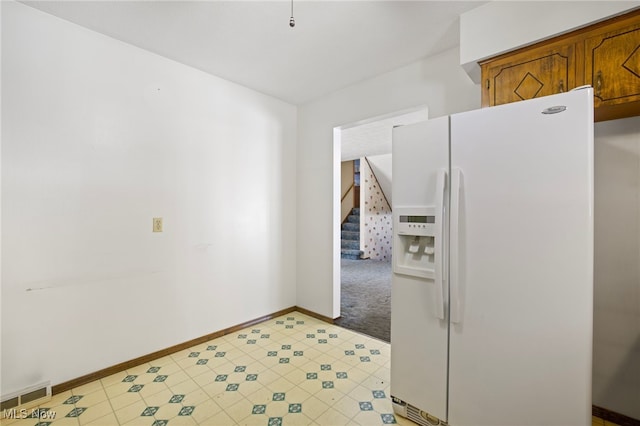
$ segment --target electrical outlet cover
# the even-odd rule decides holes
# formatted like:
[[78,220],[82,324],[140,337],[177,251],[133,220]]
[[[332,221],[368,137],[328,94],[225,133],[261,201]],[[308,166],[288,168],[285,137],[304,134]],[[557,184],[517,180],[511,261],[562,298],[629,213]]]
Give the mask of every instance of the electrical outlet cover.
[[157,218],[153,218],[153,232],[163,232],[163,221],[161,217],[155,217]]

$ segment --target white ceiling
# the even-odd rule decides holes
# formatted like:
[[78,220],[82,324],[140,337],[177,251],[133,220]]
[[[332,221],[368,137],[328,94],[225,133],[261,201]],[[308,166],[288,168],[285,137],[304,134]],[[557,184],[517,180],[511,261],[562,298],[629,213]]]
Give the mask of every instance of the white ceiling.
[[109,36],[291,103],[299,105],[336,90],[456,46],[459,39],[459,14],[485,3],[478,1],[312,1],[294,0],[295,29],[289,27],[290,1],[120,1],[23,1],[23,3]]

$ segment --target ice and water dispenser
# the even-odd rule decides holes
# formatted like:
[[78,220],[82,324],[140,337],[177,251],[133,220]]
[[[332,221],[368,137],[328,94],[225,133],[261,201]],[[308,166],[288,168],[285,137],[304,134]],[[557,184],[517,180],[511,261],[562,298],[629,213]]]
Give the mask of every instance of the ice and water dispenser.
[[441,243],[436,221],[436,207],[396,207],[394,211],[394,230],[397,238],[394,244],[394,272],[402,274],[434,279],[436,270],[436,253]]

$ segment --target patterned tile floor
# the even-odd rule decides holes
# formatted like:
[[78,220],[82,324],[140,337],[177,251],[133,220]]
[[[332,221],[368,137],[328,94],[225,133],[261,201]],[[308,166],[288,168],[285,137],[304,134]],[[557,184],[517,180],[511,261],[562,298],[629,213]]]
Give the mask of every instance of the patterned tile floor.
[[[280,317],[90,383],[55,396],[39,409],[40,418],[29,409],[30,419],[0,419],[1,425],[28,426],[102,425],[112,426],[247,425],[273,426],[284,425],[320,425],[324,426],[357,425],[368,426],[390,424],[415,425],[410,421],[394,415],[391,405],[389,384],[390,344],[294,312]],[[593,426],[615,426],[594,416]]]
[[[390,347],[387,343],[294,312],[102,379],[54,396],[51,401],[42,406],[40,419],[35,415],[27,419],[3,419],[2,425],[28,426],[101,425],[153,426],[204,425],[370,425],[397,424],[414,425],[410,421],[394,415],[391,405],[389,385]],[[54,412],[55,418],[48,418]]]

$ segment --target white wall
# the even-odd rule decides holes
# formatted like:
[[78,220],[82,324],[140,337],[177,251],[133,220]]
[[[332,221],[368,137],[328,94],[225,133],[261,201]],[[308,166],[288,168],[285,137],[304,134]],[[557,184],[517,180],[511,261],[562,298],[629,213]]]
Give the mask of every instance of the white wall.
[[594,306],[593,404],[640,420],[640,117],[596,123],[595,156],[595,227]]
[[495,56],[581,27],[591,23],[620,13],[635,7],[640,7],[640,1],[630,1],[492,1],[462,14],[460,18],[460,62],[476,82],[480,82],[480,70],[476,63],[481,60]]
[[480,88],[471,82],[459,64],[459,49],[453,49],[343,89],[300,107],[298,111],[298,139],[297,158],[298,162],[297,223],[297,305],[329,317],[337,317],[339,313],[339,291],[332,285],[337,278],[339,284],[339,236],[334,221],[336,203],[339,203],[339,187],[334,186],[334,175],[339,176],[340,147],[333,144],[333,128],[369,118],[407,109],[420,105],[427,105],[430,118],[476,108],[480,103]]
[[[4,99],[2,95],[2,81],[1,77],[2,73],[2,46],[3,32],[1,28],[0,28],[0,237],[2,234],[2,198],[1,194],[2,180],[2,148],[2,106],[3,102],[1,100]],[[3,347],[1,335],[2,315],[2,263],[2,245],[0,239],[0,357],[2,356],[2,347]],[[0,396],[2,395],[1,385],[3,382],[1,362],[0,358]],[[2,23],[3,15],[3,10],[2,3],[0,3],[0,24]]]
[[[363,252],[363,258],[389,262],[392,256],[393,220],[390,202],[385,196],[381,183],[370,162],[370,157],[361,159],[361,169],[360,234],[360,248]],[[381,157],[386,157],[390,162],[392,154],[387,154]],[[374,156],[378,158],[382,156]]]
[[[294,305],[296,301],[295,275],[296,107],[109,38],[14,2],[2,2],[2,337],[2,394],[46,379],[55,384]],[[164,217],[164,233],[151,233],[153,216]]]
[[367,156],[367,159],[371,168],[375,175],[387,201],[391,205],[393,204],[392,197],[392,154],[387,154],[371,156]]

